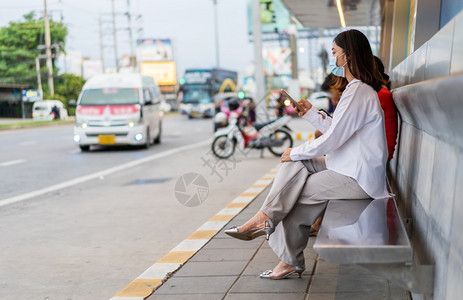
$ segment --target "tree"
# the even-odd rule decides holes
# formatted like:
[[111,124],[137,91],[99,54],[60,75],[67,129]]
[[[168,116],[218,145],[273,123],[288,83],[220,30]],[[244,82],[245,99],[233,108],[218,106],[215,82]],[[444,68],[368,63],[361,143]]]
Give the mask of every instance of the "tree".
[[[0,83],[16,83],[27,84],[32,88],[37,88],[37,78],[35,60],[38,55],[45,53],[45,49],[38,49],[38,45],[45,45],[45,39],[44,20],[36,17],[34,11],[23,16],[24,20],[16,22],[10,22],[8,27],[4,27],[0,28]],[[64,51],[65,47],[65,41],[68,31],[64,24],[50,20],[50,26],[51,44],[56,44],[59,48],[52,51],[57,54]],[[42,78],[46,78],[46,64],[45,60],[40,60]],[[56,74],[58,70],[54,67],[53,73]]]
[[64,96],[68,100],[72,99],[77,100],[78,97],[85,82],[84,78],[73,74],[62,74],[57,77],[56,82],[55,92],[60,95]]
[[73,74],[62,74],[57,76],[55,80],[55,93],[52,97],[47,93],[44,94],[44,99],[54,99],[62,101],[68,109],[70,115],[74,115],[74,109],[69,108],[69,100],[77,100],[80,92],[85,82],[84,78]]

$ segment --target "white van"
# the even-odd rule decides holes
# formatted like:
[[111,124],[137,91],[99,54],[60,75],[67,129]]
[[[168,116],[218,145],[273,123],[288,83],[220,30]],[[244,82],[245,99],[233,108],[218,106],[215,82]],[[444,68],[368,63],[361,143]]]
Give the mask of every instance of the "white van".
[[162,97],[159,88],[150,77],[135,73],[118,73],[116,74],[105,74],[95,75],[86,82],[78,99],[76,110],[76,121],[74,129],[74,142],[78,144],[82,151],[88,151],[92,145],[142,145],[147,148],[153,143],[160,143],[161,138],[162,118],[163,113],[159,110]]
[[59,119],[67,119],[68,117],[67,111],[62,102],[58,100],[44,100],[42,101],[38,101],[34,102],[32,115],[34,121],[48,121],[58,119],[54,111],[55,105],[57,110],[59,114]]

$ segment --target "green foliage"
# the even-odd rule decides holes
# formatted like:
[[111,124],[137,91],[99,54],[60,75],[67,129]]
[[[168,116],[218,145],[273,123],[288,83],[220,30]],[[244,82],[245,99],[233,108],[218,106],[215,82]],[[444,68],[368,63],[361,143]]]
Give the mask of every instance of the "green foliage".
[[73,74],[63,74],[58,76],[55,80],[55,93],[63,96],[67,101],[72,99],[77,100],[78,97],[85,82],[84,78]]
[[61,74],[55,78],[54,85],[55,92],[53,96],[49,95],[49,93],[44,93],[43,99],[54,100],[59,100],[64,103],[65,107],[68,109],[69,115],[74,115],[75,109],[70,107],[69,106],[69,100],[77,100],[78,97],[85,82],[84,78],[73,74]]
[[[12,83],[29,84],[30,88],[37,88],[37,78],[35,62],[35,57],[46,52],[43,50],[39,50],[37,46],[45,44],[45,39],[44,20],[35,16],[34,11],[23,16],[23,20],[16,22],[10,22],[8,27],[4,27],[0,28],[0,83]],[[51,44],[57,44],[60,48],[52,50],[55,54],[64,50],[66,36],[68,32],[63,23],[57,22],[50,20],[50,26]],[[46,60],[40,60],[42,78],[42,82],[46,81]],[[58,70],[54,67],[54,75]]]

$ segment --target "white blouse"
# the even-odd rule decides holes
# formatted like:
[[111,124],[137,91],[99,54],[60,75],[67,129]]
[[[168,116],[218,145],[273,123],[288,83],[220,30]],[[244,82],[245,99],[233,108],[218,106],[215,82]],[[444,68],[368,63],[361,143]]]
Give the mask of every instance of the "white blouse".
[[353,79],[346,87],[332,117],[324,117],[313,106],[303,117],[324,134],[320,137],[311,142],[307,142],[292,149],[290,156],[293,161],[304,160],[326,155],[326,165],[328,169],[350,177],[354,178],[366,193],[375,199],[389,197],[386,185],[386,165],[388,154],[384,122],[384,114],[377,95],[373,88],[357,79]]

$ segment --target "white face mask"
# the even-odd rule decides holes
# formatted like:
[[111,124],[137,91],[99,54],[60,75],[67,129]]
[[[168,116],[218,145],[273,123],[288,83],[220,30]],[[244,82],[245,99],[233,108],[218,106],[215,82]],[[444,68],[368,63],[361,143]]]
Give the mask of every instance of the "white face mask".
[[345,77],[345,69],[344,67],[347,63],[347,61],[340,67],[337,66],[337,57],[344,55],[346,54],[344,53],[341,54],[337,56],[332,56],[330,59],[330,64],[329,64],[331,71],[332,74],[339,77]]

